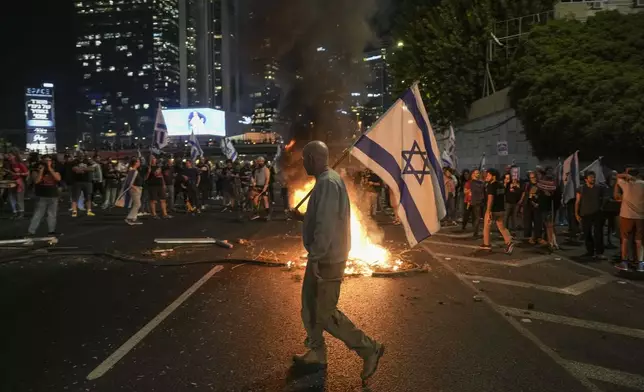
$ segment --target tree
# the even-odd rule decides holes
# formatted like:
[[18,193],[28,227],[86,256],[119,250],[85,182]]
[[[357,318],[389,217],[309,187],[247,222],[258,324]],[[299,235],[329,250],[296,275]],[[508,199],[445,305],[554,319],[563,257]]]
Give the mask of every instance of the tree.
[[644,14],[623,15],[616,12],[601,12],[584,23],[572,20],[558,20],[534,29],[523,47],[521,57],[512,67],[514,78],[510,93],[511,102],[523,124],[528,138],[538,158],[551,158],[566,155],[578,149],[587,160],[602,155],[624,163],[630,160],[641,159],[644,143],[644,28]]
[[[515,17],[552,9],[553,0],[522,0],[518,1],[502,0],[406,0],[401,3],[399,14],[394,26],[394,38],[403,45],[397,47],[389,58],[394,84],[394,91],[401,92],[417,79],[421,84],[421,88],[431,121],[437,125],[445,125],[465,117],[470,105],[473,101],[482,97],[483,84],[485,72],[487,45],[495,22]],[[506,75],[494,75],[500,80]]]

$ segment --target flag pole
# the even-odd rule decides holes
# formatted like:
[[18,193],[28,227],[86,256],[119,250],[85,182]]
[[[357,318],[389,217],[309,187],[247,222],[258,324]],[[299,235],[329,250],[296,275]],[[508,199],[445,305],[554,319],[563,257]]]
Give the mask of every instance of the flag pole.
[[[335,169],[350,153],[353,148],[361,138],[367,135],[371,129],[375,128],[388,113],[394,108],[395,104],[400,98],[398,98],[383,115],[379,117],[377,121],[373,124],[358,137],[354,141],[351,145],[344,150],[341,155],[330,168]],[[298,210],[305,201],[311,196],[313,189],[311,189],[293,209],[293,211]],[[408,90],[405,90],[405,92],[413,88],[419,84],[419,81],[415,81]]]

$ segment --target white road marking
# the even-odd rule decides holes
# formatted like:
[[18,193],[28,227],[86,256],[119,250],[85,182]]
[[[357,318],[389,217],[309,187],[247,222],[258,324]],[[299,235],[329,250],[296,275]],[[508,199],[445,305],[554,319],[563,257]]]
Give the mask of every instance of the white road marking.
[[577,296],[615,280],[615,277],[606,276],[602,276],[591,278],[575,284],[562,288],[525,282],[504,279],[484,276],[463,274],[459,274],[459,277],[470,280],[474,279],[486,282],[518,287],[534,289],[560,294]]
[[508,307],[501,307],[509,315],[516,317],[528,318],[577,327],[626,336],[642,339],[644,339],[644,330],[619,326],[611,324],[563,316],[558,315]]
[[500,265],[515,267],[521,267],[542,262],[547,261],[552,259],[552,256],[548,255],[542,255],[524,259],[510,261],[494,260],[485,258],[473,257],[452,254],[438,253],[434,253],[438,257],[448,257],[453,259],[474,262],[493,264]]
[[441,232],[437,232],[439,233],[434,233],[433,236],[439,236],[453,238],[468,238],[473,237],[473,233],[453,233]]
[[567,361],[562,358],[556,352],[540,341],[538,337],[531,332],[518,321],[513,318],[509,318],[505,316],[505,312],[502,307],[493,302],[484,292],[479,291],[475,284],[472,283],[466,275],[461,275],[448,263],[436,256],[434,252],[425,245],[421,244],[426,251],[443,266],[460,280],[465,285],[477,293],[478,296],[505,320],[509,323],[523,336],[533,342],[536,346],[556,363],[565,369],[573,377],[577,380],[591,392],[604,392],[588,379],[588,377],[582,373],[573,371],[571,367],[567,366]]
[[[429,244],[434,244],[439,246],[454,247],[465,248],[469,249],[480,250],[480,247],[477,245],[471,245],[466,243],[456,242],[449,242],[437,240],[429,239],[426,240],[422,243]],[[501,242],[493,242],[492,245],[494,247],[504,244]]]
[[644,391],[644,377],[640,375],[625,372],[617,370],[609,369],[604,367],[571,361],[566,361],[565,367],[571,372],[581,377],[585,377],[591,379],[605,382],[617,385],[636,390]]
[[527,288],[550,292],[560,294],[564,294],[573,295],[570,293],[565,291],[565,289],[551,286],[548,286],[530,283],[491,277],[475,275],[461,274],[457,274],[457,276],[463,279],[472,280],[478,280],[484,282],[499,284],[517,287]]
[[87,380],[94,380],[102,376],[108,371],[126,355],[152,331],[193,294],[216,273],[224,269],[223,265],[216,265],[200,279],[196,282],[160,313],[149,322],[92,371],[87,377]]

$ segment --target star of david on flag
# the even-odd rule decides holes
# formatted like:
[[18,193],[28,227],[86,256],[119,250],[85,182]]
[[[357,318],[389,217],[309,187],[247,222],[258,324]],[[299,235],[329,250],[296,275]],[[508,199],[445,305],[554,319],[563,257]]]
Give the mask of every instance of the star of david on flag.
[[446,216],[444,182],[441,161],[441,155],[417,85],[414,85],[404,93],[374,125],[356,141],[351,151],[352,155],[381,178],[391,188],[394,198],[394,204],[404,228],[409,243],[412,247],[440,230],[440,221]]

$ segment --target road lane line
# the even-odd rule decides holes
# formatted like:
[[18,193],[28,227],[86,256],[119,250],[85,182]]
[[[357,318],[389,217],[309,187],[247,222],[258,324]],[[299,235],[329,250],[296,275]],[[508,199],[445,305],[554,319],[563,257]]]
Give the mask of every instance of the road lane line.
[[579,295],[596,288],[616,280],[616,278],[608,275],[602,275],[597,277],[591,278],[569,286],[563,289],[566,291],[574,295]]
[[493,301],[483,292],[481,292],[471,280],[464,275],[459,274],[449,263],[444,260],[439,258],[435,254],[428,246],[421,244],[424,249],[445,268],[458,278],[463,284],[471,289],[489,306],[511,325],[517,330],[517,332],[529,340],[557,364],[567,371],[571,376],[578,381],[591,392],[603,392],[599,387],[590,381],[586,375],[578,372],[574,372],[568,365],[566,361],[553,350],[542,342],[538,337],[526,328],[518,321],[513,318],[505,317],[505,312],[502,307],[498,305]]
[[440,253],[436,253],[436,257],[450,258],[455,260],[459,260],[492,264],[508,266],[515,267],[521,267],[533,264],[539,263],[553,259],[555,259],[549,255],[544,255],[536,256],[521,260],[509,261],[495,260],[477,257],[473,257],[451,254]]
[[160,313],[150,321],[140,330],[135,334],[99,365],[87,376],[87,380],[94,380],[102,376],[108,371],[126,355],[152,331],[193,294],[216,273],[224,269],[222,265],[216,265],[200,279],[196,282]]
[[644,391],[644,377],[640,375],[606,368],[604,367],[571,361],[567,361],[566,366],[571,372],[587,378],[617,385],[636,390]]
[[[428,239],[422,242],[424,243],[433,244],[440,246],[453,247],[465,248],[469,249],[480,250],[480,246],[478,245],[472,245],[464,243],[454,242],[448,242],[437,240],[432,239]],[[493,242],[492,245],[494,247],[499,246],[504,244],[501,242]]]
[[536,284],[525,282],[504,279],[485,276],[462,274],[457,274],[461,278],[466,279],[471,281],[474,280],[505,285],[517,287],[527,288],[567,295],[577,295],[568,291],[567,292],[565,288],[561,288]]
[[501,307],[508,314],[512,316],[545,321],[549,322],[594,330],[604,332],[632,337],[642,339],[644,339],[644,330],[640,329],[631,328],[589,320],[575,318],[553,314],[533,311],[509,307]]
[[453,233],[437,232],[439,233],[434,233],[433,236],[445,237],[454,238],[470,238],[473,236],[472,233],[459,233],[453,234]]

